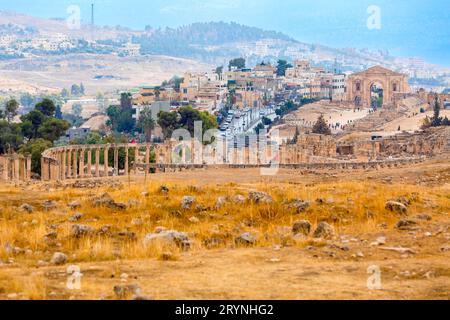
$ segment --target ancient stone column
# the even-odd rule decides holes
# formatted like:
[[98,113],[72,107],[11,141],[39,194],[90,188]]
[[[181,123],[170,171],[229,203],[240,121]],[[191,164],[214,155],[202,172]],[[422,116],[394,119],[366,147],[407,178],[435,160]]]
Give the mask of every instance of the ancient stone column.
[[27,166],[26,164],[27,168],[27,172],[26,177],[27,175],[27,181],[31,180],[31,173],[32,161],[31,156],[27,156],[26,160]]
[[110,148],[106,147],[104,149],[104,176],[107,177],[109,176],[109,163],[108,165],[109,160],[108,153],[109,153],[109,149]]
[[79,176],[80,178],[84,178],[85,174],[85,149],[81,149],[80,153],[79,166]]
[[4,159],[3,157],[3,179],[6,181],[10,180],[9,179],[9,160],[6,156]]
[[148,145],[146,145],[145,163],[147,165],[149,165],[150,161],[150,146]]
[[72,174],[75,179],[78,177],[78,152],[79,151],[75,150],[73,152],[73,174]]
[[16,181],[20,180],[20,160],[17,156],[14,160],[14,179],[12,179]]
[[87,153],[87,176],[90,177],[92,176],[92,149],[89,149]]
[[134,164],[135,169],[134,172],[136,176],[138,172],[137,164],[138,165],[139,149],[139,148],[137,145],[135,148],[135,155],[134,162],[135,166]]
[[65,180],[66,178],[66,153],[64,149],[60,154],[60,158],[59,156],[60,162],[60,176],[61,180]]
[[67,153],[67,157],[66,174],[67,178],[71,178],[72,176],[72,172],[71,168],[72,164],[72,151],[70,148]]
[[95,156],[96,160],[95,167],[95,175],[96,177],[100,177],[100,148],[96,148],[95,153],[96,151]]
[[114,147],[114,176],[118,176],[119,174],[119,149],[118,147]]
[[125,166],[124,164],[125,175],[128,175],[129,173],[129,150],[127,145],[125,148]]
[[27,181],[27,171],[26,162],[26,158],[22,157],[20,161],[21,161],[22,177],[22,181]]

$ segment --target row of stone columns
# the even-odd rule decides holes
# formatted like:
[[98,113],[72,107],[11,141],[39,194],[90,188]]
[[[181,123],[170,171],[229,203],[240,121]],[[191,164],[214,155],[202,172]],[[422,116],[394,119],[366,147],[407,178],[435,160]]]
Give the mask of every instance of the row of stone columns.
[[[51,155],[42,157],[41,164],[41,172],[42,180],[60,180],[95,177],[105,177],[110,175],[110,165],[109,156],[113,154],[113,166],[112,175],[117,177],[120,173],[120,168],[119,163],[120,155],[120,151],[124,150],[124,164],[123,171],[125,175],[129,174],[131,169],[130,158],[130,154],[134,155],[134,172],[136,175],[139,165],[139,161],[141,158],[140,150],[145,150],[144,157],[144,161],[140,163],[144,168],[150,168],[150,159],[152,148],[151,144],[141,145],[136,145],[120,145],[90,146],[57,148],[51,151]],[[164,163],[169,164],[171,159],[170,155],[166,154],[169,149],[155,145],[154,148],[157,163]],[[103,154],[103,163],[100,163],[100,159]],[[95,162],[93,158],[95,154]]]
[[1,173],[0,178],[5,181],[29,181],[31,178],[31,157],[26,157],[18,155],[6,155],[4,156],[0,156],[0,171]]

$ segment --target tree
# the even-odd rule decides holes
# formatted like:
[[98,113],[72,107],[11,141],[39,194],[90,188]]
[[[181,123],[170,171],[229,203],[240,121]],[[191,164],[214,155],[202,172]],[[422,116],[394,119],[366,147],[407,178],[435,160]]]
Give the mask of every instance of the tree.
[[327,122],[325,119],[323,114],[321,114],[318,119],[313,128],[312,132],[316,134],[329,135],[331,135],[332,134]]
[[19,150],[20,153],[26,155],[31,155],[32,165],[32,172],[40,174],[41,172],[41,154],[47,149],[52,148],[52,142],[42,139],[34,139],[36,140],[31,140],[27,142],[27,144],[21,146]]
[[122,110],[131,109],[132,109],[132,104],[131,93],[125,92],[123,93],[121,93],[121,97],[120,104]]
[[5,105],[5,111],[4,111],[6,119],[9,122],[7,123],[11,123],[15,116],[18,114],[19,104],[15,99],[10,99],[12,100],[7,101]]
[[55,114],[55,118],[60,119],[64,118],[63,117],[62,110],[61,111],[61,106],[59,105],[56,106]]
[[230,60],[228,68],[230,72],[234,66],[237,69],[241,69],[245,68],[246,64],[246,60],[243,58],[237,58]]
[[435,103],[433,108],[434,112],[434,115],[431,121],[431,126],[436,127],[441,125],[442,119],[440,116],[440,105],[439,100],[437,94],[435,98]]
[[47,98],[44,98],[40,103],[36,104],[35,109],[36,110],[41,112],[44,116],[49,117],[53,117],[55,113],[56,109],[56,107],[53,101]]
[[135,121],[133,118],[133,114],[131,109],[125,110],[122,109],[121,106],[110,106],[107,110],[107,115],[109,116],[112,129],[117,132],[121,132],[132,133],[135,128]]
[[218,66],[217,68],[216,66],[215,73],[220,76],[221,75],[222,75],[224,67],[222,66]]
[[257,134],[259,134],[261,130],[262,130],[266,127],[261,123],[259,123],[255,128],[256,135]]
[[73,84],[71,87],[71,95],[75,96],[79,96],[81,92],[80,89],[80,88],[77,84]]
[[80,83],[79,89],[80,93],[80,94],[84,95],[85,93],[85,88],[83,84],[84,83]]
[[285,60],[280,60],[282,59],[278,60],[277,69],[277,76],[285,76],[286,72],[286,71],[288,68],[292,68],[292,65],[287,63],[287,61]]
[[57,140],[69,129],[70,125],[67,121],[54,118],[49,118],[40,126],[38,130],[38,134],[39,138],[42,138],[48,141],[51,141],[52,143]]
[[151,141],[152,131],[155,127],[156,123],[152,116],[152,112],[150,107],[146,106],[140,113],[140,116],[138,122],[138,128],[144,133],[146,137],[146,141],[149,142]]
[[63,90],[62,88],[61,95],[63,98],[67,98],[69,96],[69,92],[68,90],[64,88]]
[[8,152],[11,150],[16,150],[23,142],[23,137],[20,125],[18,124],[11,124],[4,120],[0,120],[0,155]]
[[291,141],[291,144],[297,144],[298,142],[299,137],[300,135],[300,131],[298,126],[296,126],[296,130],[293,138]]
[[45,117],[43,113],[35,109],[29,113],[21,117],[22,125],[22,129],[24,136],[30,139],[37,138],[38,134],[38,130],[39,128],[45,120],[46,117]]
[[82,108],[81,104],[80,104],[77,103],[72,105],[72,112],[74,116],[78,118],[79,117],[81,117],[82,112],[83,108]]
[[160,125],[162,129],[163,134],[166,139],[172,136],[173,131],[179,128],[177,117],[178,117],[178,114],[174,112],[170,112],[160,111],[158,115],[158,125]]

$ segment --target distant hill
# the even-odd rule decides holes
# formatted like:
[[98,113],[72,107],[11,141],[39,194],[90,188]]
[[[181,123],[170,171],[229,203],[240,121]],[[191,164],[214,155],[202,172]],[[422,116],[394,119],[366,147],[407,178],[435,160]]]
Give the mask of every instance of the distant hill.
[[[351,71],[358,71],[374,65],[382,65],[394,70],[401,71],[405,64],[405,60],[399,60],[392,56],[385,50],[370,51],[366,49],[344,48],[338,49],[316,44],[304,43],[279,32],[265,30],[236,23],[217,22],[201,23],[196,23],[176,28],[161,28],[155,29],[147,26],[144,30],[133,30],[119,26],[97,26],[83,25],[77,30],[71,30],[66,24],[65,19],[45,19],[16,13],[0,11],[0,34],[13,34],[20,38],[32,38],[36,36],[50,36],[57,33],[67,35],[81,44],[69,53],[118,54],[129,41],[141,45],[141,55],[161,55],[191,59],[214,65],[226,65],[231,58],[244,57],[249,67],[263,61],[275,63],[279,59],[285,59],[291,61],[298,59],[309,59],[315,64],[324,65],[328,70]],[[89,46],[85,41],[77,40],[90,40]],[[62,51],[54,54],[67,54]]]

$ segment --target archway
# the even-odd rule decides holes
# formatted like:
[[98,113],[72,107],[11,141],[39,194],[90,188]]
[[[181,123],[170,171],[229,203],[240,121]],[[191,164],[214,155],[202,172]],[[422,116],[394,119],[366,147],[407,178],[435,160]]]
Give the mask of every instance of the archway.
[[378,81],[374,82],[370,85],[370,104],[371,108],[376,109],[382,108],[384,101],[384,89],[382,83]]

